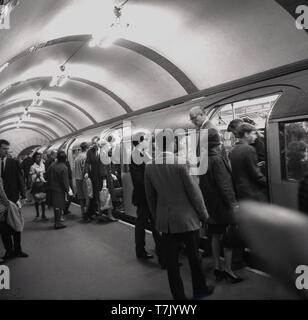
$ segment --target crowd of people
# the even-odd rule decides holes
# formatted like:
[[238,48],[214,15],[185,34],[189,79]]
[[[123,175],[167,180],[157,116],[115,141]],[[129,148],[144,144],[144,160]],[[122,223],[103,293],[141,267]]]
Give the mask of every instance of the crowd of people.
[[[180,271],[179,255],[184,248],[189,260],[194,298],[200,298],[211,294],[214,290],[214,286],[209,286],[201,264],[199,252],[200,228],[205,228],[211,240],[211,246],[214,263],[214,274],[217,282],[224,280],[234,283],[243,281],[232,271],[232,253],[239,235],[234,215],[239,209],[239,202],[245,200],[268,201],[266,173],[266,153],[264,136],[255,126],[250,118],[233,119],[229,124],[227,130],[233,134],[234,142],[231,149],[227,150],[224,146],[222,134],[200,107],[193,107],[188,116],[198,130],[208,129],[208,168],[206,173],[196,176],[190,175],[188,162],[184,164],[177,160],[176,152],[177,148],[172,131],[164,130],[154,138],[165,142],[161,145],[154,144],[158,155],[153,163],[148,147],[152,140],[145,132],[138,132],[133,138],[133,146],[130,169],[133,186],[132,203],[136,206],[135,241],[135,252],[138,259],[151,260],[154,256],[146,250],[145,231],[149,226],[152,231],[158,260],[162,268],[167,270],[170,289],[174,299],[183,300],[187,299]],[[39,152],[25,158],[20,165],[17,160],[8,158],[9,142],[5,140],[0,140],[0,223],[2,239],[6,251],[3,261],[17,256],[28,257],[21,249],[21,232],[13,229],[6,219],[14,204],[20,205],[20,199],[33,200],[36,214],[35,221],[48,221],[46,214],[46,206],[54,208],[54,229],[64,229],[63,216],[69,213],[70,200],[74,193],[79,201],[83,222],[91,222],[94,216],[104,211],[107,221],[118,221],[113,216],[115,186],[112,165],[102,163],[102,154],[108,141],[94,136],[91,145],[83,141],[80,146],[81,151],[74,160],[74,176],[64,151],[51,150],[45,160]],[[308,184],[306,175],[306,185],[301,184],[301,192],[306,193]],[[102,205],[102,195],[110,194],[105,199]],[[223,250],[224,264],[220,257]],[[197,154],[203,148],[199,144]],[[136,164],[135,158],[143,159]],[[73,188],[73,175],[76,183]],[[306,202],[301,206],[308,207]],[[106,189],[109,193],[101,193]],[[173,158],[172,164],[168,159]]]

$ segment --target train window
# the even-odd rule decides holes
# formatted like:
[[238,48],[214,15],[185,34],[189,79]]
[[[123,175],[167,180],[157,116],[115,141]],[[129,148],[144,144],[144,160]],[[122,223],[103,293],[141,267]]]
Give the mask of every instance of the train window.
[[258,129],[262,131],[265,127],[266,121],[270,111],[280,96],[280,94],[272,94],[272,95],[255,98],[247,100],[239,101],[232,103],[216,107],[210,116],[211,120],[221,133],[223,138],[223,142],[227,150],[229,150],[235,142],[235,138],[232,133],[227,132],[227,128],[229,124],[233,119],[238,118],[246,118],[250,119],[251,123],[255,125]]
[[284,123],[279,124],[280,140],[281,153],[282,173],[282,179],[290,181],[298,181],[302,179],[305,173],[308,169],[308,120],[304,121]]
[[247,100],[239,101],[217,107],[212,114],[211,119],[218,129],[224,131],[227,129],[228,125],[233,119],[238,118],[243,118],[247,117],[254,121],[258,129],[262,129],[265,127],[265,123],[269,113],[272,107],[277,100],[281,94],[273,94],[275,95],[266,96]]

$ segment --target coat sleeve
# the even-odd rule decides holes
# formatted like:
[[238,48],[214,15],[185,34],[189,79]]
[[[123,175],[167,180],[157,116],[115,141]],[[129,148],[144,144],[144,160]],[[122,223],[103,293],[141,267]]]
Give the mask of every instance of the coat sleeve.
[[246,171],[247,169],[249,173],[253,180],[254,180],[261,186],[266,187],[267,185],[266,179],[265,177],[257,166],[257,162],[258,162],[257,158],[257,154],[253,147],[251,147],[244,155],[246,159]]
[[214,178],[220,191],[220,194],[225,202],[226,203],[227,203],[230,208],[236,206],[237,202],[235,194],[232,180],[231,175],[228,171],[224,162],[222,158],[216,158],[218,159],[213,162],[213,172]]
[[204,221],[209,218],[209,217],[204,201],[200,188],[196,181],[194,180],[195,178],[189,174],[188,166],[184,165],[179,166],[179,167],[181,179],[182,179],[187,196],[189,199],[192,205],[195,209],[201,221]]
[[0,203],[6,207],[6,208],[10,208],[9,207],[10,204],[8,199],[6,195],[3,187],[3,183],[1,177],[0,179]]
[[147,201],[149,208],[149,209],[154,220],[156,219],[156,215],[157,199],[157,192],[155,188],[152,183],[150,175],[149,167],[147,166],[146,165],[145,171],[145,175],[144,179],[146,196]]
[[67,167],[66,167],[62,170],[61,171],[61,180],[62,186],[64,191],[67,192],[69,191],[69,187],[70,187],[68,171]]
[[86,158],[84,170],[84,174],[89,174],[90,170],[90,150],[88,150]]

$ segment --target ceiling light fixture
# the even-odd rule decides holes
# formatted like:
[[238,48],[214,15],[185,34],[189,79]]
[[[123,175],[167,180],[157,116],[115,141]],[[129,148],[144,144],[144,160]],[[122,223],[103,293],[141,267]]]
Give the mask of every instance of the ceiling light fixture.
[[43,103],[43,99],[40,98],[40,92],[37,92],[35,97],[34,97],[30,106],[34,106],[38,107],[42,105]]
[[49,85],[51,87],[60,87],[64,86],[64,84],[68,81],[70,77],[65,71],[65,67],[63,64],[60,68],[61,73],[53,76],[51,81]]
[[4,64],[0,67],[0,73],[3,71],[8,67],[9,63],[8,62]]
[[8,1],[0,1],[0,24],[2,24],[6,16],[8,16],[11,12],[13,10],[19,5],[20,1],[18,0],[10,0]]
[[89,47],[93,47],[97,46],[103,48],[105,48],[111,45],[118,39],[124,36],[130,24],[128,22],[124,22],[122,16],[122,9],[124,5],[127,1],[126,1],[120,6],[114,6],[114,14],[115,18],[113,23],[110,26],[109,31],[106,35],[92,34],[92,37],[89,43]]

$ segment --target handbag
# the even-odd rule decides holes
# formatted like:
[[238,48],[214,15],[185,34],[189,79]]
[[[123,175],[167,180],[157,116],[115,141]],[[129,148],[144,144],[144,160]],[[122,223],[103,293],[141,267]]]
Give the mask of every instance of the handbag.
[[45,183],[40,179],[42,178],[37,177],[33,183],[32,185],[31,192],[36,200],[41,201],[47,200],[46,199],[46,190]]
[[234,248],[241,249],[245,248],[245,244],[239,228],[237,225],[236,225],[233,224],[228,226],[225,234],[224,235],[223,242],[224,240],[224,246],[227,248]]

